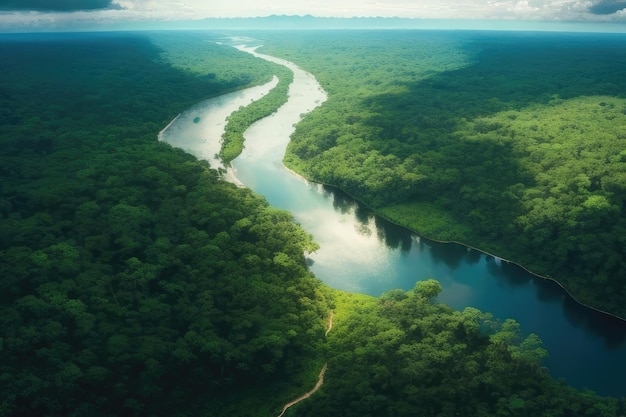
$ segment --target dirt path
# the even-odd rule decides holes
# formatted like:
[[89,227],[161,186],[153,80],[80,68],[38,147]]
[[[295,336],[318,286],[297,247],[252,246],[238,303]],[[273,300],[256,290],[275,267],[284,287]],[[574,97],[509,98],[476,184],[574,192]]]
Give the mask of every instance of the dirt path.
[[[316,384],[313,389],[294,400],[286,404],[283,408],[281,412],[278,417],[282,417],[287,409],[301,401],[308,398],[316,392],[322,385],[324,381],[324,376],[326,372],[328,363],[325,363],[319,374],[318,380]],[[327,328],[325,334],[326,337],[331,330],[333,323],[333,311],[331,310],[329,314],[329,319]]]
[[333,311],[331,310],[329,314],[329,321],[326,332],[325,331],[325,336],[327,336],[331,330],[333,325]]
[[318,381],[313,389],[294,400],[284,406],[282,411],[278,417],[282,417],[287,409],[301,401],[308,398],[313,394],[320,388],[323,383],[324,379],[324,375],[327,369],[327,364],[324,365],[319,375]]

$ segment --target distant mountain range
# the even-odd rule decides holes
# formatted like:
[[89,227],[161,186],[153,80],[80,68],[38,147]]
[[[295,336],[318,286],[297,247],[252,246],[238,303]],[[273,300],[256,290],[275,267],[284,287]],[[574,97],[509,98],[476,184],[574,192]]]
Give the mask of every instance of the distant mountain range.
[[179,21],[153,21],[147,20],[131,21],[123,20],[112,22],[108,21],[96,22],[68,21],[61,27],[57,27],[52,23],[25,27],[19,24],[0,26],[0,33],[11,32],[86,31],[129,30],[277,30],[343,30],[411,29],[442,30],[501,30],[583,32],[626,32],[626,26],[618,23],[583,22],[496,20],[448,19],[432,19],[389,17],[354,17],[348,18],[287,15],[271,15],[260,17],[232,18],[209,18]]
[[425,23],[432,22],[432,20],[391,17],[356,17],[348,18],[326,17],[317,17],[310,15],[299,16],[277,15],[270,15],[272,16],[248,18],[206,18],[196,22],[206,27],[223,28],[231,29],[236,27],[250,29],[361,29],[384,28],[397,28],[401,27],[412,28],[418,28]]
[[153,25],[166,29],[227,30],[242,29],[251,29],[255,30],[270,29],[276,30],[285,29],[429,29],[474,30],[514,30],[539,31],[624,32],[624,26],[607,23],[581,22],[554,22],[509,20],[435,19],[426,19],[391,17],[357,17],[347,18],[329,17],[278,15],[271,15],[263,17],[231,18],[207,18],[198,20],[148,23],[141,28],[146,29]]

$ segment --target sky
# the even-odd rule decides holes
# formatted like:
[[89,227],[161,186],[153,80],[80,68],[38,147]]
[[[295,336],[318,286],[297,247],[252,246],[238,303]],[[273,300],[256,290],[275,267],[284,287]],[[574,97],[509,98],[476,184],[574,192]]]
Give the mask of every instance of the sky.
[[0,32],[13,31],[64,30],[92,28],[96,30],[124,23],[128,25],[136,22],[194,20],[208,18],[251,17],[274,15],[310,15],[324,17],[397,17],[424,19],[459,19],[525,21],[623,23],[626,29],[626,0],[320,0],[0,0]]

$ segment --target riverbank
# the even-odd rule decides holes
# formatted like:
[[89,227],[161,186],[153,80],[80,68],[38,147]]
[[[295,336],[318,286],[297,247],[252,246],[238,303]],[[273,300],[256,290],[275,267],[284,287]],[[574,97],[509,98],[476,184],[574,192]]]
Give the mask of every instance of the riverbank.
[[[295,41],[270,38],[267,51],[298,63],[315,75],[332,96],[323,108],[304,119],[293,136],[287,158],[297,155],[292,165],[311,178],[343,187],[379,209],[388,204],[418,205],[428,200],[448,215],[435,220],[442,223],[452,216],[475,233],[434,233],[414,218],[390,217],[439,240],[463,242],[525,265],[527,269],[559,281],[578,301],[619,317],[626,317],[624,252],[620,230],[626,225],[622,201],[625,193],[620,142],[624,100],[605,87],[609,84],[592,82],[594,75],[619,66],[621,46],[602,47],[610,39],[572,39],[570,35],[500,38],[491,34],[463,38],[456,33],[434,34],[430,38],[394,33],[384,37],[367,33],[359,36],[329,35],[315,39],[307,34]],[[567,67],[579,82],[563,83],[563,73],[555,69]],[[518,64],[513,68],[502,63],[498,56]],[[344,47],[345,53],[332,55],[335,45]],[[492,82],[487,82],[484,73],[493,74]],[[493,47],[497,54],[481,54]],[[410,47],[414,54],[403,54]],[[578,56],[587,56],[582,64]],[[564,61],[574,65],[562,67]],[[413,72],[401,71],[409,66]]]
[[452,239],[438,239],[437,237],[425,234],[416,229],[406,225],[395,218],[384,214],[373,207],[368,205],[357,197],[334,185],[313,180],[285,165],[285,167],[288,172],[306,182],[318,184],[340,192],[348,196],[360,205],[366,208],[374,215],[381,218],[390,223],[403,228],[410,232],[422,238],[435,242],[443,244],[456,244],[494,258],[516,266],[535,277],[542,279],[551,281],[558,285],[570,299],[579,305],[599,313],[626,323],[626,318],[620,316],[585,303],[581,301],[561,282],[556,278],[536,272],[528,268],[521,263],[508,259],[489,251],[473,245],[460,241]]
[[[293,71],[287,67],[278,63],[265,59],[267,61],[277,65],[276,71],[278,74],[273,77],[278,79],[278,83],[266,96],[251,104],[230,114],[227,119],[227,123],[222,137],[222,145],[219,154],[224,165],[228,166],[234,159],[240,155],[244,147],[244,133],[253,123],[270,115],[288,101],[288,90],[293,81]],[[260,56],[255,52],[258,47],[248,48],[240,45],[234,47],[239,50],[260,58]]]
[[[297,177],[288,173],[283,164],[283,156],[295,123],[302,118],[302,114],[317,105],[314,95],[320,92],[312,76],[297,79],[290,89],[298,94],[290,96],[290,101],[270,116],[252,125],[246,132],[246,145],[243,154],[233,161],[233,170],[239,180],[257,193],[263,195],[272,206],[292,212],[294,218],[320,245],[320,249],[309,256],[311,270],[330,287],[350,292],[377,295],[394,288],[410,289],[417,282],[432,277],[439,279],[443,288],[439,301],[461,311],[468,306],[492,313],[499,319],[513,318],[520,323],[525,332],[537,333],[552,354],[547,364],[557,377],[565,377],[579,387],[588,386],[586,381],[601,381],[601,385],[595,382],[591,387],[606,392],[605,385],[612,384],[614,371],[621,368],[621,360],[615,357],[622,351],[604,347],[606,337],[612,338],[594,323],[588,323],[590,312],[579,316],[563,303],[564,291],[547,296],[527,278],[510,276],[497,262],[491,262],[484,256],[479,256],[459,245],[449,245],[449,250],[437,245],[413,244],[410,234],[404,226],[400,237],[389,236],[378,226],[379,221],[343,197],[338,199],[313,182],[307,185]],[[572,369],[571,362],[579,363],[583,369]]]
[[[179,114],[160,131],[157,136],[158,140],[182,149],[201,159],[208,161],[211,167],[222,172],[226,170],[226,166],[221,156],[222,152],[222,138],[226,133],[229,117],[234,113],[241,113],[243,109],[261,102],[273,93],[279,83],[279,79],[275,76],[268,82],[260,85],[244,88],[201,101]],[[239,126],[243,128],[248,126]]]

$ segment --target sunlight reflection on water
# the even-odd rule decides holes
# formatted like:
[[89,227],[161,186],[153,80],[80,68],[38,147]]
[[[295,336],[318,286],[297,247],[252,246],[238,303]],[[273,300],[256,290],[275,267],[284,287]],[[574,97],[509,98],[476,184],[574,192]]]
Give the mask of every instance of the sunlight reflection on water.
[[[309,255],[312,272],[332,288],[375,295],[394,288],[411,289],[419,279],[435,278],[441,283],[443,290],[438,300],[457,309],[472,306],[501,318],[513,318],[521,323],[523,331],[537,333],[551,354],[546,363],[555,377],[565,377],[573,385],[580,388],[586,386],[605,394],[623,394],[621,381],[626,369],[626,329],[623,323],[610,320],[575,303],[553,282],[535,278],[513,264],[458,245],[447,245],[418,238],[407,231],[372,215],[368,211],[340,193],[318,184],[308,182],[284,168],[282,161],[286,147],[300,117],[323,102],[327,98],[314,78],[291,64],[295,81],[290,88],[289,95],[298,99],[291,100],[274,114],[254,124],[245,134],[246,142],[244,152],[233,163],[232,173],[244,184],[265,197],[272,206],[290,211],[305,230],[312,234],[321,249]],[[213,153],[203,141],[204,132],[192,123],[196,113],[175,121],[162,133],[166,139],[179,140],[174,146],[182,147],[199,157]],[[204,109],[209,113],[215,110],[209,106]]]
[[203,101],[189,108],[182,113],[164,129],[159,134],[158,139],[188,152],[201,159],[208,160],[212,168],[225,168],[218,156],[221,148],[221,138],[224,132],[227,117],[240,107],[248,105],[264,96],[278,84],[278,78],[274,76],[271,81],[262,85],[226,94]]

